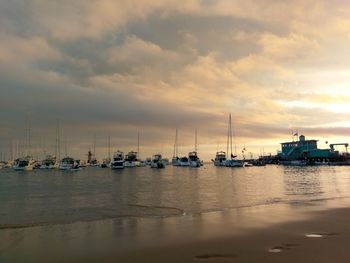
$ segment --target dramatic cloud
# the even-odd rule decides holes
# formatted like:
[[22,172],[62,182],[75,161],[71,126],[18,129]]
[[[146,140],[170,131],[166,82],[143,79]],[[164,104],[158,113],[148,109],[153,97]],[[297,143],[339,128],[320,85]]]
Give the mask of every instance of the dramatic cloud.
[[180,131],[181,154],[185,154],[194,147],[194,128],[198,129],[200,155],[207,160],[211,159],[218,147],[226,149],[227,115],[232,112],[235,141],[238,149],[245,147],[256,154],[277,151],[280,141],[289,140],[293,130],[322,141],[329,140],[336,142],[346,141],[350,125],[350,90],[350,33],[350,7],[347,1],[303,0],[292,1],[248,0],[243,2],[234,0],[192,0],[183,2],[168,0],[145,1],[85,0],[70,1],[6,0],[0,2],[0,115],[2,124],[0,128],[0,151],[9,153],[10,144],[19,144],[19,151],[23,154],[29,125],[33,153],[39,156],[54,151],[56,123],[60,119],[62,136],[62,149],[66,147],[68,153],[82,158],[92,144],[94,134],[97,134],[97,158],[104,158],[107,153],[107,136],[111,135],[113,149],[131,150],[136,148],[137,132],[141,134],[141,152],[144,158],[159,150],[170,157],[176,126]]

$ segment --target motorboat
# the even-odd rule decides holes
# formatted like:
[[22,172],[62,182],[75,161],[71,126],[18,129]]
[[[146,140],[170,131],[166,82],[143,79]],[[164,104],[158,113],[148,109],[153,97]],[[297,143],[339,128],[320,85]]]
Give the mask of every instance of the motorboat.
[[19,171],[26,171],[33,170],[33,168],[36,162],[32,157],[28,156],[27,156],[23,158],[19,158],[15,160],[13,167],[14,170]]
[[179,166],[186,167],[190,166],[190,163],[188,157],[184,156],[185,157],[181,157],[179,160]]
[[110,164],[111,169],[124,169],[125,165],[124,167],[124,156],[123,152],[119,151],[118,151],[114,153],[112,162]]
[[108,168],[109,167],[111,162],[110,159],[106,158],[108,159],[104,159],[102,162],[102,163],[99,164],[100,168]]
[[220,151],[216,153],[216,156],[214,160],[211,161],[213,162],[215,166],[223,166],[227,165],[225,164],[227,159],[226,158],[226,153],[224,151]]
[[151,166],[151,168],[165,168],[165,163],[163,162],[162,155],[160,154],[155,154],[152,159]]
[[51,169],[58,168],[58,166],[56,161],[56,157],[52,155],[47,155],[45,159],[41,162],[40,169]]
[[124,162],[124,166],[128,168],[130,168],[138,166],[137,154],[138,153],[134,151],[130,151],[125,157]]
[[190,152],[188,156],[189,162],[189,166],[192,167],[199,167],[201,166],[201,162],[197,155],[197,152],[195,151],[191,152]]
[[70,157],[66,157],[61,160],[59,167],[60,170],[69,170],[67,171],[81,170],[80,166],[79,168],[79,163],[72,158]]
[[175,158],[175,155],[172,159],[171,164],[174,166],[180,166],[180,158],[176,156]]

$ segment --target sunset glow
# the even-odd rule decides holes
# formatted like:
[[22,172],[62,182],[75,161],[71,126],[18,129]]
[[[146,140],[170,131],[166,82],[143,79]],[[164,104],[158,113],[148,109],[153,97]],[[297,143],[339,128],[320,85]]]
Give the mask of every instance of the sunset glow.
[[171,158],[174,141],[175,129],[179,128],[179,150],[184,155],[194,148],[194,129],[198,129],[199,152],[204,161],[213,158],[217,150],[226,150],[228,116],[231,112],[237,153],[244,147],[256,156],[263,153],[275,154],[280,142],[289,140],[295,131],[320,141],[320,146],[325,146],[324,141],[347,142],[350,131],[350,5],[348,1],[304,1],[233,0],[147,1],[121,1],[103,0],[51,1],[0,1],[0,105],[1,109],[0,146],[2,152],[7,152],[11,141],[24,141],[25,120],[30,118],[33,153],[51,152],[54,146],[56,120],[60,119],[62,131],[62,142],[67,144],[69,153],[82,158],[91,147],[94,133],[97,137],[97,156],[102,159],[107,154],[107,136],[111,136],[113,150],[136,150],[138,131],[141,139],[141,156],[146,157],[160,151]]

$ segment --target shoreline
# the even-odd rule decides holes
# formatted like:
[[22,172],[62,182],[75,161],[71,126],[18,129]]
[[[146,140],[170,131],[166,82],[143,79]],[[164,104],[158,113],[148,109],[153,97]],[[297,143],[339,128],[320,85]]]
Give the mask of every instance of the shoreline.
[[[279,204],[235,209],[231,211],[218,212],[167,218],[145,218],[111,219],[89,222],[81,222],[64,225],[37,226],[23,229],[12,229],[0,230],[0,235],[5,236],[0,243],[0,258],[2,262],[35,262],[45,262],[49,256],[51,262],[90,262],[198,262],[202,261],[217,262],[305,262],[330,262],[330,256],[342,254],[347,248],[346,244],[350,239],[350,228],[346,219],[350,217],[350,210],[349,199],[312,202],[307,202],[296,204]],[[308,238],[306,234],[322,235],[322,237]],[[320,254],[313,253],[324,246]],[[350,260],[350,256],[344,255],[343,259]]]
[[[244,226],[242,230],[211,237],[199,238],[185,242],[179,242],[169,245],[161,245],[154,247],[143,247],[122,252],[114,253],[102,257],[92,258],[86,262],[174,262],[251,262],[350,262],[350,256],[348,253],[348,243],[350,240],[350,227],[348,223],[348,218],[350,218],[350,207],[343,207],[339,208],[321,209],[316,208],[314,211],[308,212],[304,211],[296,216],[302,217],[288,222],[272,223],[267,226],[262,226],[266,219],[254,218],[256,215],[247,216],[253,221],[248,223],[249,226]],[[221,227],[227,227],[228,232],[232,230],[227,224]]]

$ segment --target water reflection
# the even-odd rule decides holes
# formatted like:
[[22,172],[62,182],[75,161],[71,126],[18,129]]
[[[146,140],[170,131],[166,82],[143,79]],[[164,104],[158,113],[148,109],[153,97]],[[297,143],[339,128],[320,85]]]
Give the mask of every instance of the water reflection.
[[197,169],[174,167],[169,166],[165,169],[152,169],[147,167],[134,169],[115,170],[94,168],[89,168],[77,173],[66,173],[58,171],[37,171],[30,173],[23,173],[9,172],[0,176],[0,204],[1,210],[0,225],[4,226],[32,224],[38,223],[51,224],[112,218],[170,216],[178,216],[184,214],[195,214],[216,211],[225,211],[233,208],[250,207],[269,204],[299,202],[350,196],[350,175],[348,167],[290,167],[278,166],[254,167],[233,169],[208,165]]

